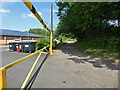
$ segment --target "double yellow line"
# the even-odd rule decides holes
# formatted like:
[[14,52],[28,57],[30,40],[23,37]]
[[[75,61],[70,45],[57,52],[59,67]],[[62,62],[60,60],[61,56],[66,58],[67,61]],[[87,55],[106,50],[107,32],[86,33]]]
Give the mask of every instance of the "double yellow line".
[[22,0],[24,3],[29,9],[36,17],[42,24],[46,30],[47,29],[50,33],[50,31],[46,25],[43,20],[38,13],[35,8],[29,0]]

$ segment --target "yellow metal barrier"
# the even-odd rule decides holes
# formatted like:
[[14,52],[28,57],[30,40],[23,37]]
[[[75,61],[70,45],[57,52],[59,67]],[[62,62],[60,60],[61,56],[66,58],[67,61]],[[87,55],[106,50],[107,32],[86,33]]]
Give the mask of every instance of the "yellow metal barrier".
[[[28,77],[30,77],[32,72],[33,72],[34,68],[34,65],[35,67],[41,55],[42,51],[48,47],[49,47],[49,45],[43,48],[38,51],[36,51],[36,52],[29,55],[23,58],[9,64],[1,68],[0,69],[0,90],[4,89],[2,88],[7,88],[6,77],[6,70],[16,65],[17,64],[18,64],[23,61],[27,59],[40,52],[41,52],[33,66],[30,73],[28,74],[29,76]],[[26,78],[26,80],[25,83],[27,80]],[[30,78],[28,78],[28,79],[29,79]]]
[[[52,54],[52,31],[50,31],[40,16],[32,4],[29,0],[22,0],[24,3],[29,9],[36,17],[42,24],[46,30],[47,29],[50,33],[50,45],[47,46],[40,50],[25,57],[16,61],[5,66],[1,68],[0,69],[0,89],[6,88],[7,87],[6,78],[6,70],[10,68],[23,61],[29,58],[38,53],[43,51],[44,49],[48,52],[49,52],[51,56]],[[33,65],[33,66],[30,71],[23,84],[21,88],[25,88],[26,85],[35,67],[41,55],[41,52],[38,57]],[[45,48],[49,47],[49,51]]]
[[7,87],[6,84],[7,86],[6,81],[6,70],[3,66],[3,68],[0,68],[0,89],[6,88]]
[[24,86],[26,86],[29,79],[30,79],[30,75],[31,77],[33,70],[34,72],[35,66],[36,66],[38,62],[42,52],[41,52],[34,63],[31,69],[24,82],[21,88],[22,88],[22,89],[26,87]]
[[36,17],[42,24],[46,30],[47,29],[50,33],[50,31],[42,19],[38,13],[35,8],[29,0],[22,0],[24,3],[29,9]]
[[52,32],[50,32],[50,45],[49,52],[50,50],[50,55],[52,55]]
[[21,59],[9,64],[3,67],[7,69],[6,70],[12,67],[21,62],[25,60],[38,53],[42,51],[48,47],[49,47],[49,45],[45,47],[38,51],[27,56]]
[[46,30],[47,29],[50,33],[50,45],[49,49],[50,51],[50,55],[52,55],[52,31],[50,31],[46,25],[43,20],[38,13],[35,8],[30,1],[31,0],[22,0],[24,3],[28,8],[35,16],[42,24]]

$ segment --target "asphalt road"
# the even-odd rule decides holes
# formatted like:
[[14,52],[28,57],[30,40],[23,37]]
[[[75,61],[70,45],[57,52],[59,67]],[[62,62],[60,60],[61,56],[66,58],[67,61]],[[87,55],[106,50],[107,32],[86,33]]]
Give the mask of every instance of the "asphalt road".
[[[11,68],[7,70],[7,88],[20,88],[24,80],[31,68],[38,55],[37,53],[36,55],[35,55],[24,61]],[[19,59],[24,57],[30,54],[28,53],[24,53],[10,52],[7,50],[3,50],[2,53],[2,66],[4,66]],[[45,55],[43,53],[42,55],[38,63],[42,62],[40,60],[42,60]]]
[[2,55],[3,57],[2,52],[8,50],[9,47],[7,46],[0,46],[0,67],[2,67]]
[[7,50],[8,50],[9,46],[8,45],[6,46],[0,46],[0,51]]

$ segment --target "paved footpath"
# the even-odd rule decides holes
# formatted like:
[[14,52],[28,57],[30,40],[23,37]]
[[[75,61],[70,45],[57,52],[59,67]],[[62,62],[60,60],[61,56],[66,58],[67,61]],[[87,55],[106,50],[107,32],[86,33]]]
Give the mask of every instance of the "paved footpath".
[[116,65],[112,64],[108,62],[105,62],[97,58],[91,57],[80,52],[74,49],[75,48],[71,45],[72,43],[72,41],[70,41],[61,49],[63,50],[54,50],[52,56],[49,56],[48,61],[47,59],[43,66],[34,83],[32,87],[34,88],[38,87],[43,88],[118,88],[118,71]]
[[[63,50],[54,50],[52,56],[48,56],[45,60],[42,66],[40,65],[46,54],[42,55],[42,59],[40,59],[34,72],[32,76],[34,76],[33,77],[30,82],[30,83],[33,82],[32,84],[27,84],[33,88],[118,88],[118,73],[117,66],[106,61],[101,60],[97,58],[92,57],[82,53],[74,49],[74,48],[72,45],[72,41],[70,41],[61,49]],[[30,61],[32,63],[26,62],[22,65],[22,63],[15,67],[14,66],[12,71],[12,69],[8,71],[7,78],[8,88],[18,88],[20,87],[32,64],[34,60],[32,60],[33,58]],[[35,55],[34,59],[36,57]],[[15,76],[16,73],[17,76]],[[24,75],[23,73],[24,71]],[[39,72],[36,72],[37,71]],[[13,74],[14,73],[14,76]]]

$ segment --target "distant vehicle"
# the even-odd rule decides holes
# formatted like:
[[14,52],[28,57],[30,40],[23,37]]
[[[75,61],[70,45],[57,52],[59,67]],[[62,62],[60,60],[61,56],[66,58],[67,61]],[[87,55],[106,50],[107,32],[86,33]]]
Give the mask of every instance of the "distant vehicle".
[[15,39],[15,42],[20,42],[20,39]]

